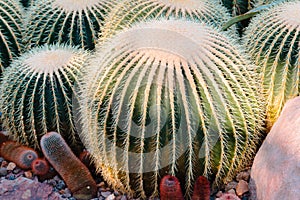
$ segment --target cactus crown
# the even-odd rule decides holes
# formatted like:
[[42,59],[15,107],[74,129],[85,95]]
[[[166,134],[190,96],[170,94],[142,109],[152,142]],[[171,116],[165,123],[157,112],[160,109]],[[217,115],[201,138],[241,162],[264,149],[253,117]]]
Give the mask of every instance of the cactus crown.
[[80,46],[86,49],[93,49],[105,17],[115,4],[115,0],[45,0],[41,1],[37,1],[35,5],[31,7],[27,21],[28,25],[26,39],[27,43],[31,47],[43,44],[66,43],[70,45]]
[[10,62],[13,57],[18,55],[23,49],[22,38],[23,40],[23,26],[22,28],[23,20],[22,21],[23,12],[21,6],[17,1],[13,0],[0,0],[0,42],[0,73],[2,73],[3,69],[8,66]]
[[244,42],[248,51],[252,58],[258,66],[257,70],[260,74],[260,78],[263,90],[261,91],[265,96],[267,103],[266,109],[267,115],[267,127],[270,129],[280,114],[284,104],[287,100],[296,96],[299,94],[299,59],[300,23],[299,17],[300,1],[285,1],[282,3],[278,3],[273,6],[258,16],[253,18],[244,37]]
[[186,196],[191,190],[195,177],[203,174],[218,183],[233,176],[237,168],[242,167],[247,159],[253,156],[260,127],[259,107],[249,72],[246,68],[248,64],[226,35],[211,27],[206,25],[183,20],[161,20],[159,21],[141,22],[107,40],[96,52],[83,79],[86,85],[87,92],[82,94],[84,125],[81,137],[94,158],[105,179],[115,187],[128,192],[134,191],[142,197],[149,195],[157,196],[159,177],[167,172],[180,178],[185,185]]
[[41,137],[49,131],[58,131],[67,140],[72,147],[76,148],[79,142],[76,132],[72,117],[72,98],[76,91],[74,91],[74,85],[81,73],[81,67],[85,61],[86,55],[83,51],[70,47],[59,45],[49,45],[35,48],[24,54],[14,61],[4,74],[3,83],[1,90],[1,110],[3,111],[4,123],[14,138],[22,143],[39,149],[39,141]]
[[132,24],[136,22],[143,21],[151,19],[166,18],[174,18],[176,19],[183,18],[195,21],[203,21],[208,23],[212,23],[217,26],[220,26],[229,19],[229,15],[224,7],[220,3],[219,1],[213,0],[189,0],[185,1],[177,0],[125,0],[118,4],[117,5],[108,16],[105,21],[105,25],[103,30],[101,39],[105,40],[105,39],[110,37],[118,30],[128,27]]

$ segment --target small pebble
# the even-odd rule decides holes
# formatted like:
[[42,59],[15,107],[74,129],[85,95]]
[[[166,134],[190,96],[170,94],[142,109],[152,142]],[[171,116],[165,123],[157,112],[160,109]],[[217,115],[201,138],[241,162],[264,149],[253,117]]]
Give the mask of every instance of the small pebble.
[[237,174],[236,179],[238,181],[242,180],[247,181],[249,180],[250,176],[250,175],[249,171],[243,171],[245,172],[241,172]]
[[54,187],[56,185],[56,181],[53,179],[49,179],[48,181],[47,179],[47,184],[48,184]]
[[0,157],[0,162],[1,164],[4,160],[4,158],[2,157]]
[[114,194],[109,195],[107,198],[106,196],[106,200],[115,200],[115,198]]
[[223,193],[222,191],[219,191],[216,195],[217,198],[221,197]]
[[16,179],[16,176],[13,174],[9,174],[5,177],[9,180],[13,180]]
[[31,179],[33,176],[31,171],[25,171],[24,173],[25,177]]
[[1,167],[0,170],[0,176],[6,176],[8,173],[7,169],[3,167]]
[[236,188],[236,194],[239,196],[241,196],[245,193],[249,191],[248,183],[246,181],[242,180],[240,180]]
[[105,192],[101,192],[101,196],[102,196],[106,198],[110,195],[111,195],[111,192],[107,191]]
[[14,175],[15,174],[19,174],[17,173],[21,172],[21,169],[17,167],[13,170]]
[[16,168],[16,164],[13,162],[9,162],[7,166],[7,170],[11,171],[15,169]]
[[65,188],[66,186],[64,181],[62,180],[58,180],[57,184],[54,186],[59,190],[61,190]]
[[229,189],[231,190],[227,191],[228,194],[232,194],[236,195],[236,191],[233,189]]
[[105,183],[104,182],[99,182],[101,183],[97,184],[97,187],[102,188],[103,188],[105,187]]
[[239,182],[233,181],[231,182],[230,182],[225,186],[225,190],[226,192],[232,189],[235,189],[238,183]]
[[3,162],[2,160],[1,167],[7,167],[8,163],[8,162],[4,160]]

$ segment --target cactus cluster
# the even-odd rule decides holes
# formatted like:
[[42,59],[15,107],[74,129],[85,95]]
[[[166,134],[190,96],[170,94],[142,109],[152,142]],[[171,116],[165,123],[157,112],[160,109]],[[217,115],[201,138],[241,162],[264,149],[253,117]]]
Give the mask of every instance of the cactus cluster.
[[177,19],[182,18],[194,21],[201,22],[211,23],[219,27],[228,20],[230,15],[227,13],[226,9],[222,6],[218,0],[187,0],[183,1],[179,0],[123,0],[115,7],[105,21],[105,25],[101,34],[102,35],[101,39],[106,40],[104,39],[111,37],[116,31],[130,27],[134,23],[145,21],[150,19],[169,18]]
[[32,6],[29,12],[27,33],[25,39],[30,48],[38,45],[60,43],[79,46],[86,49],[93,49],[97,38],[102,26],[104,18],[115,4],[115,0],[79,0],[75,1],[71,0],[44,0],[38,1]]
[[134,192],[142,197],[150,195],[157,195],[159,177],[165,173],[176,175],[185,185],[186,195],[189,195],[196,176],[203,175],[218,184],[230,179],[238,169],[244,166],[247,160],[253,156],[255,151],[261,123],[260,108],[256,92],[250,74],[250,65],[242,55],[238,47],[225,34],[207,25],[185,20],[155,20],[150,22],[140,23],[117,34],[98,48],[95,55],[90,61],[85,78],[86,92],[82,92],[81,101],[83,106],[82,111],[84,118],[84,130],[81,135],[85,145],[96,160],[97,166],[107,181],[115,187],[127,192]]
[[24,28],[23,27],[23,13],[22,6],[15,0],[0,0],[0,57],[0,75],[2,75],[3,70],[9,65],[13,57],[20,55],[19,54],[23,49],[23,42],[22,44]]
[[72,147],[77,146],[80,142],[77,136],[74,123],[72,116],[72,95],[76,93],[74,85],[81,74],[81,69],[86,59],[86,53],[81,50],[65,46],[58,45],[44,46],[35,48],[14,60],[9,68],[5,71],[1,89],[0,109],[3,113],[3,123],[15,140],[27,145],[39,149],[39,139],[49,131],[56,131],[63,135]]
[[262,87],[261,93],[263,93],[266,100],[267,128],[270,129],[280,114],[284,104],[287,100],[299,95],[299,67],[300,53],[299,55],[300,29],[300,1],[289,1],[282,3],[276,4],[258,16],[253,18],[244,37],[244,43],[248,52],[257,66],[257,70],[260,75],[260,80]]

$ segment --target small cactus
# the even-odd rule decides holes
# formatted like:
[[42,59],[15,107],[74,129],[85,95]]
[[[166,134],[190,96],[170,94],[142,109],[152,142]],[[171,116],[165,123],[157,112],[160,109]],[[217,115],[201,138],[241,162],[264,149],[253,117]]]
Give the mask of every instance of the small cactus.
[[171,18],[176,19],[183,18],[198,22],[200,21],[204,22],[211,23],[217,26],[220,26],[229,19],[230,16],[220,2],[216,0],[187,0],[183,1],[179,0],[124,0],[116,6],[108,16],[105,21],[105,25],[103,29],[101,39],[105,40],[105,39],[110,37],[117,31],[126,28],[130,27],[134,23],[151,19],[167,18]]
[[3,122],[13,139],[24,144],[39,150],[39,141],[41,137],[49,131],[56,131],[63,135],[63,136],[75,150],[81,143],[76,132],[72,116],[72,97],[76,97],[75,85],[78,78],[81,74],[82,67],[86,59],[87,52],[66,46],[54,45],[49,46],[44,46],[35,48],[24,54],[13,62],[10,67],[6,70],[1,87],[1,93],[0,108],[3,112]]
[[251,67],[233,41],[227,35],[208,25],[182,20],[155,20],[148,22],[138,23],[116,35],[97,48],[93,59],[89,60],[89,67],[83,79],[86,91],[81,93],[83,127],[80,135],[86,147],[95,159],[95,163],[107,181],[114,187],[130,193],[133,192],[141,197],[158,195],[158,186],[159,176],[166,172],[179,178],[185,189],[187,196],[192,190],[192,186],[197,176],[204,175],[217,185],[232,177],[237,170],[247,164],[254,155],[257,140],[260,136],[259,132],[262,119],[260,112],[260,105],[250,73]]
[[12,59],[16,56],[18,56],[21,51],[23,51],[23,42],[22,44],[23,36],[23,11],[20,4],[15,0],[0,0],[0,57],[0,75],[2,75],[3,70],[9,65]]
[[14,162],[19,167],[23,169],[30,169],[33,161],[38,158],[37,152],[33,149],[22,145],[16,142],[12,141],[5,141],[0,147],[0,156],[6,159],[7,160]]
[[89,49],[93,49],[105,17],[115,4],[115,0],[78,0],[74,1],[70,0],[45,0],[41,1],[37,1],[30,11],[27,21],[28,21],[26,38],[25,38],[30,47],[32,47],[43,44],[64,43],[71,45],[81,46],[82,48]]
[[192,199],[193,200],[209,200],[210,198],[210,183],[207,179],[207,178],[203,176],[199,176],[194,186],[193,194]]
[[49,172],[50,168],[50,167],[47,161],[43,158],[38,158],[34,160],[31,165],[32,172],[36,175],[40,176],[44,176],[45,175]]
[[288,1],[287,2],[275,4],[270,8],[254,18],[252,20],[244,36],[244,43],[249,54],[250,54],[256,65],[258,65],[257,70],[260,75],[260,82],[262,85],[262,92],[267,102],[266,108],[267,122],[267,129],[270,130],[272,126],[279,116],[284,105],[287,100],[299,95],[299,62],[300,56],[299,51],[300,33],[300,1]]
[[184,200],[179,180],[175,177],[170,175],[167,175],[163,177],[160,183],[160,200]]
[[97,188],[96,184],[87,168],[73,153],[69,147],[61,136],[61,135],[55,132],[49,132],[40,139],[41,147],[44,155],[50,163],[63,179],[75,198],[80,199],[90,199],[96,196],[97,192]]

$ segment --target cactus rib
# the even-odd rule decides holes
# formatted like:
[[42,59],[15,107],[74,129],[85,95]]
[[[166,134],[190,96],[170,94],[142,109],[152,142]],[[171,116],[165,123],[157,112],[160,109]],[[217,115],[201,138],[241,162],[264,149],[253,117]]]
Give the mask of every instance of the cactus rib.
[[24,46],[22,42],[23,38],[23,11],[18,1],[12,0],[0,0],[0,47],[1,51],[0,56],[0,73],[2,74],[4,68],[8,67],[12,59],[16,56],[18,56],[21,51],[23,51]]

